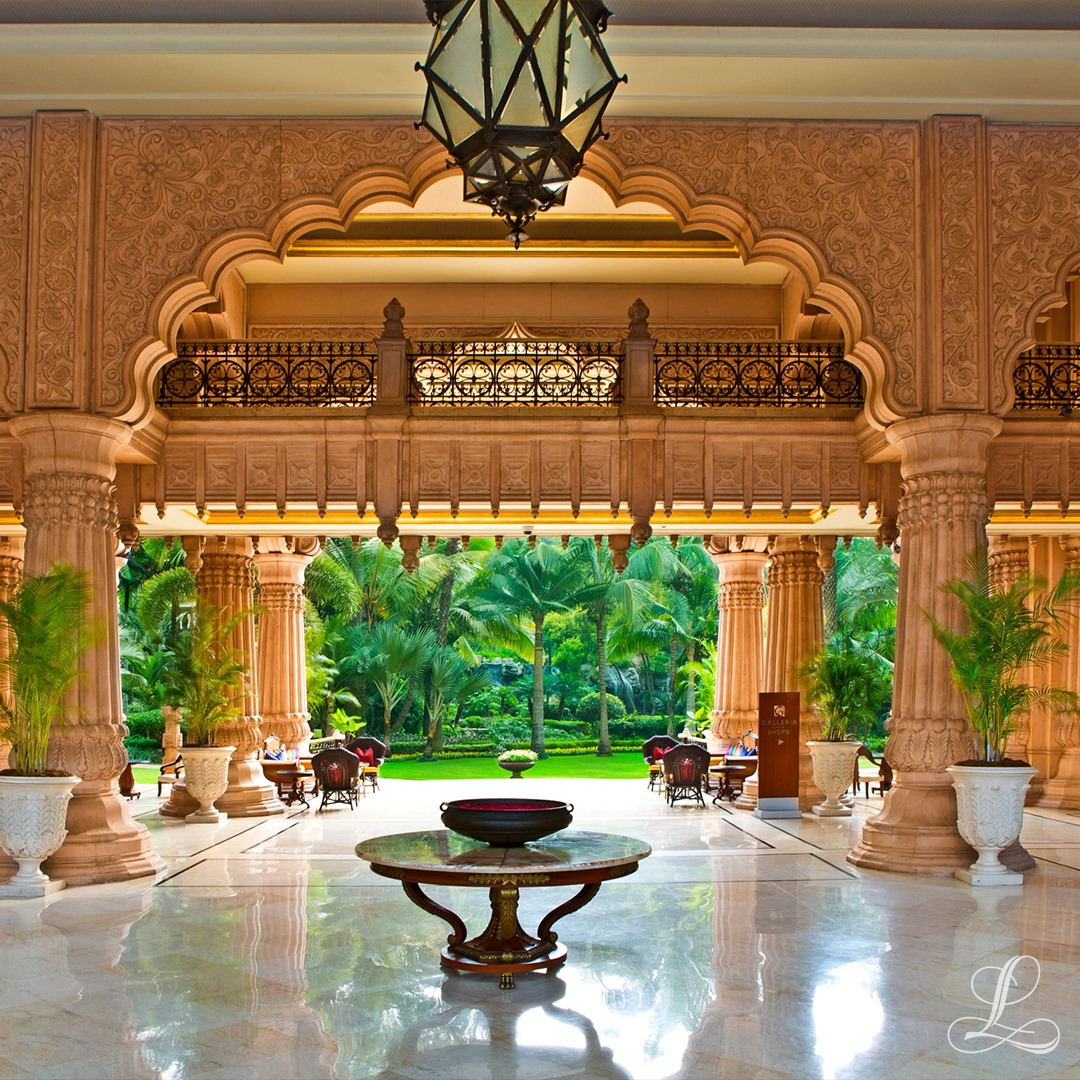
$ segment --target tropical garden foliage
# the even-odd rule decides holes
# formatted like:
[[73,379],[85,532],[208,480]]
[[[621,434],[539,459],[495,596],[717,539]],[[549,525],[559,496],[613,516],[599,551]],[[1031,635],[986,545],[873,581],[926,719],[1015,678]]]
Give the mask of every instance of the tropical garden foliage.
[[[712,707],[716,632],[716,569],[699,538],[655,539],[629,554],[629,567],[616,574],[607,545],[588,538],[491,541],[432,538],[420,547],[418,569],[405,571],[400,549],[372,540],[331,539],[306,571],[307,689],[313,729],[321,733],[362,731],[382,738],[397,756],[435,757],[448,751],[486,753],[526,746],[542,758],[550,753],[589,752],[605,756],[654,734],[681,730],[689,717],[705,718]],[[166,700],[178,644],[191,624],[196,592],[179,545],[150,540],[139,549],[120,576],[125,709],[137,722],[142,753],[154,736],[152,719]],[[870,542],[855,541],[849,550],[838,547],[836,585],[838,630],[881,659],[882,672],[890,672],[895,618],[895,565]]]

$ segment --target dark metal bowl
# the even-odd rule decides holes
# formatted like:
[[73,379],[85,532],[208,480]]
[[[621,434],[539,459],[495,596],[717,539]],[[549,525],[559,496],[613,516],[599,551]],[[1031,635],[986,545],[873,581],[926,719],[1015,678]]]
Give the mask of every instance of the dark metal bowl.
[[573,805],[552,800],[534,799],[485,798],[458,800],[441,804],[441,820],[447,828],[470,838],[496,846],[517,846],[546,836],[568,827],[572,820]]

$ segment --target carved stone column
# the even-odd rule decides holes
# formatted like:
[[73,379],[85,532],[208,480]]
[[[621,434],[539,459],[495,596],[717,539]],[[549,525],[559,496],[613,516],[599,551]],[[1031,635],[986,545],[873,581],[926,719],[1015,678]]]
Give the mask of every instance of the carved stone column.
[[[256,683],[252,668],[255,655],[255,617],[251,614],[234,629],[230,645],[247,658],[250,676],[237,701],[242,714],[219,730],[219,743],[237,746],[229,765],[229,783],[225,794],[214,803],[217,808],[232,817],[261,816],[284,813],[285,807],[277,797],[275,787],[265,777],[255,754],[262,741]],[[196,577],[198,592],[217,608],[226,620],[240,612],[254,607],[254,587],[255,583],[252,541],[247,537],[222,537],[208,540],[202,551]],[[184,785],[176,783],[168,801],[159,811],[165,817],[183,817],[194,804]]]
[[[1063,712],[1056,717],[1056,739],[1062,749],[1055,773],[1044,785],[1040,805],[1069,809],[1080,809],[1080,718],[1075,713]],[[1080,619],[1069,619],[1066,624],[1066,640],[1069,647],[1061,666],[1061,686],[1080,693]],[[1061,542],[1065,552],[1065,570],[1080,574],[1080,536],[1063,537]]]
[[304,632],[304,572],[319,548],[318,540],[312,537],[289,539],[274,537],[261,539],[254,561],[258,571],[261,613],[259,618],[257,652],[257,683],[264,736],[275,735],[290,749],[306,753],[311,734],[306,691],[306,656]]
[[758,714],[758,696],[762,688],[764,645],[763,611],[764,607],[763,571],[768,558],[761,539],[714,537],[708,551],[719,571],[718,592],[718,625],[715,690],[712,731],[721,741],[729,743],[739,740],[748,730],[756,730]]
[[23,415],[11,421],[10,428],[22,445],[24,477],[25,574],[35,576],[45,573],[54,562],[65,561],[88,575],[95,599],[93,613],[101,634],[83,656],[83,672],[72,691],[67,719],[51,731],[48,765],[82,777],[67,810],[67,840],[43,865],[47,874],[75,885],[114,881],[152,874],[164,868],[164,862],[153,851],[147,829],[131,820],[126,803],[119,798],[117,780],[127,761],[121,703],[115,554],[117,521],[113,487],[117,452],[130,440],[130,429],[118,422],[77,413],[42,412]]
[[972,861],[973,852],[957,833],[955,794],[945,767],[973,755],[973,745],[962,700],[952,681],[947,654],[934,640],[925,611],[948,625],[957,626],[962,618],[958,603],[940,591],[942,581],[964,575],[967,552],[986,541],[987,500],[986,469],[989,443],[1002,427],[999,419],[976,414],[946,414],[899,422],[885,432],[890,442],[900,450],[903,482],[900,513],[903,546],[899,577],[898,616],[892,726],[884,754],[894,769],[894,787],[886,794],[883,810],[863,827],[860,841],[847,858],[856,865],[902,872],[945,875]]
[[[796,671],[800,663],[820,649],[823,642],[822,574],[814,541],[802,536],[780,535],[771,543],[766,580],[768,591],[768,615],[765,644],[764,692],[800,692]],[[824,799],[824,793],[813,783],[813,771],[807,741],[820,738],[821,724],[815,713],[803,701],[800,728],[800,772],[799,791],[800,809],[807,810]]]

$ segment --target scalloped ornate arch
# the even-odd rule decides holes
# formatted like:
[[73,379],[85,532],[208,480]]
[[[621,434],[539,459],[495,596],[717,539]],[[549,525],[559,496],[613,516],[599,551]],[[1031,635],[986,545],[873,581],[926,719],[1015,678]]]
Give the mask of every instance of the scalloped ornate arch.
[[994,311],[991,410],[1000,416],[1012,407],[1014,396],[1012,375],[1021,354],[1035,343],[1034,331],[1037,320],[1048,308],[1067,300],[1066,282],[1080,264],[1080,127],[1040,127],[992,126],[989,133],[993,251],[992,298]]
[[[182,318],[212,298],[223,274],[256,254],[280,258],[295,237],[315,227],[343,227],[362,204],[380,197],[411,201],[443,172],[444,151],[408,124],[373,121],[287,121],[131,120],[103,122],[104,216],[96,400],[98,411],[140,425],[152,415],[152,376],[169,359]],[[619,122],[586,170],[617,201],[646,198],[664,207],[686,226],[715,229],[733,238],[745,260],[778,259],[801,275],[812,298],[840,318],[853,357],[868,379],[867,417],[878,427],[916,411],[922,395],[915,359],[915,188],[917,125],[656,123],[647,125]]]

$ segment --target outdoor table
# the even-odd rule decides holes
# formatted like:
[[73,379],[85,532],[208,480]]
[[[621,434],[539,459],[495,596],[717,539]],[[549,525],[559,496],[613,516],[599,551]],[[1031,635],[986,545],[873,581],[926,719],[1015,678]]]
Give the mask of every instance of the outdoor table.
[[[651,846],[639,840],[611,834],[566,830],[516,848],[490,846],[445,829],[377,837],[357,844],[355,854],[369,862],[374,873],[400,881],[407,896],[422,909],[443,919],[452,929],[441,952],[441,966],[462,971],[499,973],[501,988],[513,988],[515,972],[556,968],[564,964],[568,950],[558,942],[553,926],[560,919],[584,906],[596,895],[602,883],[634,873],[640,861],[651,853]],[[452,885],[488,888],[492,914],[486,930],[470,940],[462,917],[430,898],[420,885]],[[570,899],[551,910],[540,922],[535,936],[527,933],[517,921],[520,888],[581,885],[581,889]]]
[[734,802],[735,794],[729,779],[730,775],[743,773],[747,771],[748,765],[726,764],[710,766],[709,773],[717,775],[719,779],[716,793],[713,797],[713,805],[719,805],[721,799],[725,797]]
[[[296,801],[302,803],[305,808],[309,808],[304,787],[304,780],[314,778],[314,771],[300,768],[280,769],[276,771],[275,779],[278,789],[279,798],[288,806],[292,806]],[[285,785],[290,785],[287,790]]]

